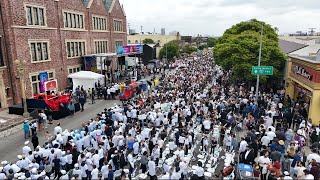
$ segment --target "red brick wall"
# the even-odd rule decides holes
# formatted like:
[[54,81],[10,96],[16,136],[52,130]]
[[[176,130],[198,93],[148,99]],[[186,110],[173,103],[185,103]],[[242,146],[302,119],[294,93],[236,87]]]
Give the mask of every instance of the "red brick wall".
[[[90,8],[85,7],[81,0],[62,0],[58,1],[48,0],[25,0],[9,1],[1,1],[2,8],[4,37],[2,41],[3,44],[5,40],[8,53],[9,64],[5,64],[12,69],[12,79],[10,79],[8,68],[4,74],[5,84],[13,90],[11,95],[16,104],[21,101],[20,81],[16,77],[16,67],[13,61],[18,58],[27,61],[26,70],[26,82],[27,96],[31,96],[31,87],[29,73],[50,70],[55,70],[55,76],[58,81],[59,90],[63,90],[67,85],[68,66],[81,65],[82,63],[82,58],[77,58],[67,59],[65,39],[77,39],[86,40],[86,54],[94,54],[94,40],[103,39],[107,39],[109,47],[109,52],[115,52],[115,45],[114,41],[117,39],[123,39],[124,45],[127,42],[126,35],[126,18],[122,12],[120,4],[118,0],[117,1],[110,15],[101,0],[94,0]],[[11,26],[21,26],[25,27],[27,23],[24,2],[29,4],[33,4],[46,7],[46,20],[48,28],[57,28],[55,29],[49,29],[15,28]],[[28,41],[30,39],[37,39],[42,40],[46,39],[50,41],[50,62],[36,63],[31,63],[31,58]],[[70,31],[59,29],[64,27],[62,10],[66,10],[80,12],[84,14],[85,26],[85,31]],[[108,32],[92,32],[92,15],[106,16],[108,23]],[[125,33],[113,33],[113,18],[122,19],[123,21],[123,29]],[[14,85],[11,87],[10,80]],[[14,102],[11,100],[10,105]]]

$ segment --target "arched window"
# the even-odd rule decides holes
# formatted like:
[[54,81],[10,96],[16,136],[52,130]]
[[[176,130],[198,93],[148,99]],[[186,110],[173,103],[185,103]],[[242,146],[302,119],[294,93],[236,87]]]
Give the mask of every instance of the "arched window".
[[135,44],[138,44],[139,43],[137,39],[135,42]]
[[128,44],[131,44],[131,40],[128,40]]

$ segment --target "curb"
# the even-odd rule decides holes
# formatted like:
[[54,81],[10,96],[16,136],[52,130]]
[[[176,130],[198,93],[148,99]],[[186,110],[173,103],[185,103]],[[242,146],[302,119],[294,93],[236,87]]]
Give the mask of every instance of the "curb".
[[[23,119],[15,123],[5,127],[1,128],[0,127],[0,132],[2,132],[14,127],[23,123],[26,119],[24,117]],[[31,120],[33,118],[30,117],[28,118],[27,119],[27,120]]]

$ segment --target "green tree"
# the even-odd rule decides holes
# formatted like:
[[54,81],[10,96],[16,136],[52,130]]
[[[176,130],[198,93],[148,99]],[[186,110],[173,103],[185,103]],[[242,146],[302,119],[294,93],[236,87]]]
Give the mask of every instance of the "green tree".
[[208,48],[208,45],[201,45],[197,48],[200,50],[204,50],[202,49]]
[[214,47],[216,45],[217,41],[217,39],[215,38],[208,38],[207,46],[210,47]]
[[187,46],[182,47],[182,49],[181,49],[183,53],[190,54],[197,51],[197,48],[194,47],[190,45],[185,45]]
[[143,40],[143,44],[155,44],[154,40],[150,38],[147,38]]
[[217,40],[217,44],[214,46],[213,51],[216,63],[221,66],[226,70],[232,70],[232,79],[237,80],[241,79],[251,82],[256,79],[256,76],[251,75],[251,66],[257,66],[259,53],[261,25],[263,25],[263,44],[261,62],[261,66],[266,66],[266,65],[274,67],[274,76],[261,76],[261,81],[264,82],[268,81],[273,83],[275,79],[279,79],[283,77],[283,71],[285,64],[285,56],[280,49],[278,45],[278,37],[274,29],[268,24],[253,19],[253,20],[238,23],[225,31],[222,37]]
[[173,59],[173,57],[178,57],[180,53],[179,50],[180,52],[179,46],[176,42],[172,41],[169,42],[165,44],[164,45],[160,51],[160,55],[159,55],[161,59],[166,57],[166,53],[168,55],[167,59]]

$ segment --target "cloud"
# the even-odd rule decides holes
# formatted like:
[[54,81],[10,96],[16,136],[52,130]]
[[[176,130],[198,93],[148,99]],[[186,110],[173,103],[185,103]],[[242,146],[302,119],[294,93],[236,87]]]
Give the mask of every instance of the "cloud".
[[214,35],[222,35],[226,29],[239,22],[248,20],[254,18],[265,21],[267,23],[279,28],[280,33],[290,32],[294,32],[299,30],[306,31],[311,27],[315,27],[320,31],[317,21],[320,17],[319,4],[316,0],[266,0],[173,0],[163,0],[159,1],[153,0],[119,0],[124,6],[127,16],[127,20],[131,27],[140,33],[140,26],[143,26],[143,31],[148,32],[153,32],[154,27],[158,33],[162,27],[168,32],[175,30],[179,31],[183,35],[209,34]]

